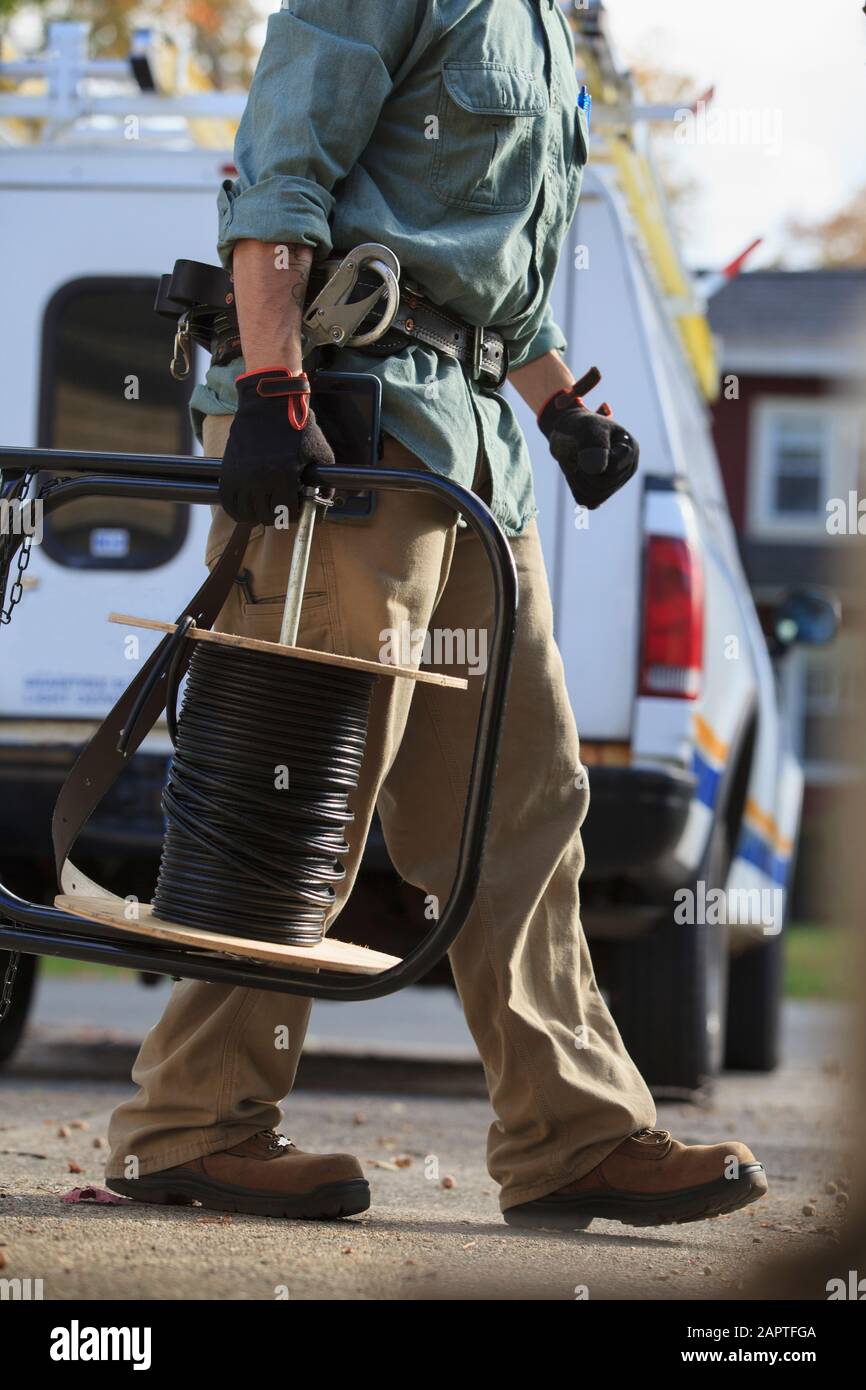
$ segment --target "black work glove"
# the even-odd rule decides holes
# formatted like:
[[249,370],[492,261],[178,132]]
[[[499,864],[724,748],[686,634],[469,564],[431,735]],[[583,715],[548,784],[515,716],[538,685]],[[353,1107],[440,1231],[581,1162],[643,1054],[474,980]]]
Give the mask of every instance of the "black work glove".
[[286,507],[291,518],[298,516],[304,471],[309,465],[333,466],[334,454],[309,407],[309,382],[305,373],[293,376],[287,368],[277,367],[242,374],[237,378],[238,408],[229,433],[220,473],[220,500],[225,511],[237,521],[274,525],[276,507]]
[[599,383],[602,374],[593,366],[571,387],[555,394],[544,406],[538,417],[538,426],[549,440],[551,453],[562,469],[576,502],[591,510],[599,506],[629,481],[638,467],[639,449],[637,441],[612,418],[610,407],[604,402],[597,413],[584,404],[582,396]]

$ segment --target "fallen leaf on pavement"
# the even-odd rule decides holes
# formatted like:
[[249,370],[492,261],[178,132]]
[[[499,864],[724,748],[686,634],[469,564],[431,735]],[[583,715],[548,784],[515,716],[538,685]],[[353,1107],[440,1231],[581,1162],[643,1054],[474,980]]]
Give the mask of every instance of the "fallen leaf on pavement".
[[92,1202],[100,1204],[117,1205],[128,1204],[131,1200],[106,1190],[94,1187],[87,1187],[83,1188],[74,1188],[69,1192],[61,1196],[60,1200],[65,1203],[75,1203]]

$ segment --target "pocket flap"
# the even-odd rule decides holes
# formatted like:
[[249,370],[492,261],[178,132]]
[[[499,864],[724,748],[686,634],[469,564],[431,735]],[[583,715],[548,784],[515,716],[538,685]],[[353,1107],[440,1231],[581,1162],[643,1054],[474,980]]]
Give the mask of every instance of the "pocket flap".
[[462,108],[473,113],[506,116],[535,116],[543,114],[548,110],[548,97],[545,88],[526,71],[494,62],[446,63],[443,67],[443,79],[450,97]]

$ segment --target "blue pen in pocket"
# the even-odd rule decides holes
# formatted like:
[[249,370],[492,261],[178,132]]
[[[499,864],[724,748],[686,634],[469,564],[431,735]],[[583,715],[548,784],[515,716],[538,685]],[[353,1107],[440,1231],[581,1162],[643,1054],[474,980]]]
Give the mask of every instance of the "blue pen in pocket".
[[589,133],[591,116],[591,96],[585,84],[580,87],[577,102],[579,108],[584,111],[586,120],[587,131]]

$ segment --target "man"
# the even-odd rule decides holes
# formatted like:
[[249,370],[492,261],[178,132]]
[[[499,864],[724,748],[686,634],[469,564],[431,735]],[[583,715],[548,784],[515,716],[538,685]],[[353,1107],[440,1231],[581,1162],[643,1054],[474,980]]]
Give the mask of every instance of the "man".
[[[276,506],[297,504],[299,478],[310,460],[328,458],[328,446],[306,406],[299,328],[312,263],[368,240],[389,245],[428,312],[446,312],[457,336],[479,326],[502,335],[510,354],[510,381],[535,412],[578,503],[595,508],[632,477],[638,446],[606,409],[590,411],[559,352],[566,346],[547,305],[559,249],[575,210],[588,144],[569,30],[555,0],[288,0],[272,18],[235,146],[239,178],[220,192],[220,255],[233,272],[244,358],[210,372],[194,399],[207,455],[224,454],[221,493],[206,560],[216,561],[237,518],[257,522],[244,562],[250,581],[224,607],[221,628],[276,640],[292,534],[273,525]],[[530,463],[516,419],[491,374],[404,333],[387,356],[340,351],[334,366],[378,374],[384,387],[385,466],[432,468],[481,493],[511,538],[520,584],[519,628],[488,847],[476,907],[450,955],[459,994],[484,1065],[495,1117],[489,1133],[488,1162],[508,1221],[576,1226],[598,1215],[644,1225],[693,1219],[735,1209],[765,1192],[764,1170],[742,1143],[685,1147],[654,1128],[655,1108],[598,991],[579,917],[580,829],[588,803],[535,524]],[[307,1155],[274,1130],[293,1081],[310,1008],[301,998],[187,981],[176,985],[163,1017],[144,1042],[133,1073],[140,1092],[112,1117],[108,1185],[147,1202],[198,1199],[208,1207],[276,1215],[318,1217],[353,1214],[370,1203],[361,1167],[351,1155]],[[433,499],[384,491],[371,519],[318,527],[298,644],[376,659],[388,631],[488,628],[492,598],[480,543]],[[464,695],[396,680],[377,693],[340,907],[350,892],[374,807],[398,873],[443,903],[452,879],[481,682]]]

